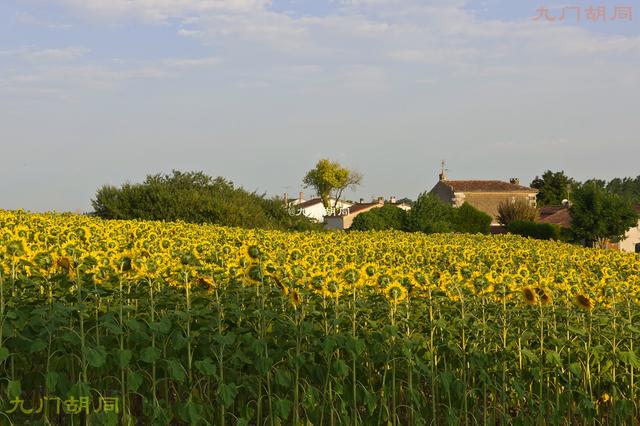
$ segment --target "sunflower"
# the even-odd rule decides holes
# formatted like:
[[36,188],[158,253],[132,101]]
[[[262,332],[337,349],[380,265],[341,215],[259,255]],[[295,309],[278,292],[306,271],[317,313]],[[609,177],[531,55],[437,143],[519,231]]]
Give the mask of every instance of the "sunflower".
[[611,400],[611,396],[606,392],[604,392],[600,397],[597,402],[599,404],[606,404]]
[[302,303],[303,301],[302,296],[298,290],[297,289],[293,289],[289,294],[289,298],[294,308],[298,308]]
[[529,287],[525,287],[522,291],[524,299],[527,304],[533,305],[537,303],[538,299],[536,292]]
[[550,292],[545,288],[538,287],[537,286],[536,291],[540,299],[540,303],[544,305],[546,305],[551,304],[553,300],[552,299]]
[[579,294],[575,296],[575,300],[576,304],[582,308],[589,310],[593,309],[595,305],[595,301],[590,298],[586,295],[582,294]]
[[364,265],[363,265],[361,269],[362,275],[366,275],[368,277],[372,277],[376,274],[377,270],[376,265],[372,263],[368,263]]
[[322,286],[322,295],[325,297],[333,297],[338,298],[342,293],[344,288],[342,284],[338,280],[334,279],[331,279],[323,281]]
[[527,279],[530,275],[530,271],[526,267],[522,266],[518,269],[517,274],[518,276],[523,279]]
[[397,304],[401,302],[407,298],[408,292],[404,286],[397,282],[393,282],[384,289],[384,294],[387,300],[392,304]]

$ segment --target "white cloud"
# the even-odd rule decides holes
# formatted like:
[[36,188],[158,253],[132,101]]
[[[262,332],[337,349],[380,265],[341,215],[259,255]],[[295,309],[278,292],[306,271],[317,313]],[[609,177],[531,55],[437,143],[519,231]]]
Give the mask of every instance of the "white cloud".
[[182,68],[192,68],[206,66],[216,65],[220,63],[220,59],[216,57],[206,57],[204,58],[176,58],[163,60],[162,63],[166,65],[171,67]]
[[[199,69],[217,65],[222,61],[216,57],[202,57],[200,58],[168,58],[152,61],[143,61],[133,62],[116,59],[109,64],[101,65],[89,64],[67,65],[63,66],[50,63],[29,72],[21,71],[5,72],[4,76],[0,73],[0,92],[13,95],[24,94],[31,98],[40,93],[43,97],[54,97],[67,100],[72,98],[70,94],[76,89],[87,90],[115,90],[125,82],[133,80],[152,80],[174,78]],[[50,56],[41,53],[63,49],[50,49],[46,51],[35,51],[30,54],[38,54],[40,58]],[[54,53],[52,57],[59,57]]]
[[184,37],[200,38],[201,37],[205,34],[203,31],[193,30],[188,30],[183,28],[179,30],[178,30],[177,34]]
[[61,61],[74,59],[82,56],[90,50],[77,46],[71,46],[64,48],[53,48],[49,49],[28,51],[23,54],[24,58],[32,61],[51,60],[57,60]]
[[49,29],[60,30],[67,30],[71,28],[71,25],[57,22],[47,19],[35,16],[29,13],[25,12],[17,12],[15,15],[15,21],[20,24],[41,27]]
[[117,18],[128,17],[141,18],[145,20],[159,22],[165,21],[171,18],[178,18],[193,14],[198,14],[215,11],[220,12],[249,12],[264,9],[272,0],[56,0],[80,12],[103,18]]

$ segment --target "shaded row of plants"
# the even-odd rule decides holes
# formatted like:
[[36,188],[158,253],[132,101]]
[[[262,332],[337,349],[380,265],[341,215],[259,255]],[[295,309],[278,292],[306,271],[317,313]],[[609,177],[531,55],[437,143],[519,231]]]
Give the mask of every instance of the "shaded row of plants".
[[[49,278],[29,278],[10,271],[0,277],[0,375],[1,407],[4,419],[14,424],[36,421],[58,424],[319,424],[539,424],[549,422],[556,424],[633,424],[639,422],[640,389],[637,378],[640,364],[637,354],[640,314],[632,300],[611,290],[611,308],[594,307],[588,299],[577,301],[577,306],[556,304],[543,288],[513,295],[506,284],[494,287],[492,299],[473,295],[460,285],[454,298],[435,288],[419,292],[407,282],[391,282],[382,276],[351,273],[331,282],[298,283],[293,277],[283,280],[272,277],[257,262],[243,278],[218,282],[215,277],[195,278],[186,265],[180,287],[152,279],[106,281],[99,285],[76,264]],[[30,408],[45,394],[66,398],[109,396],[119,398],[119,413],[64,414],[44,410],[40,413],[5,413],[17,399]],[[388,291],[372,291],[372,286],[384,286]]]

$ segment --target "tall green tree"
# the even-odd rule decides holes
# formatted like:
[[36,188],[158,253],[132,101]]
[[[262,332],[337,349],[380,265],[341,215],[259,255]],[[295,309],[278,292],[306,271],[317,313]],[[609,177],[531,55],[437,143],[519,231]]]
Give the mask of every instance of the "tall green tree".
[[564,199],[570,199],[572,190],[578,187],[580,185],[574,179],[567,176],[564,171],[554,172],[548,170],[540,177],[538,176],[531,182],[530,187],[538,190],[537,201],[538,206],[555,205],[561,205]]
[[[336,207],[343,193],[347,189],[353,189],[362,183],[362,175],[357,171],[343,167],[340,163],[331,161],[327,159],[320,159],[313,169],[309,170],[303,179],[304,188],[313,188],[322,200],[325,208]],[[334,202],[332,206],[330,204],[330,198],[334,197]]]
[[640,203],[640,175],[635,178],[627,177],[621,179],[619,178],[615,178],[608,182],[607,181],[606,187],[607,191],[619,195],[628,200],[635,203]]
[[572,221],[572,231],[576,239],[588,246],[597,246],[604,247],[607,240],[617,240],[623,237],[627,230],[638,224],[638,215],[631,203],[620,196],[608,192],[595,182],[585,184],[574,192],[570,209]]

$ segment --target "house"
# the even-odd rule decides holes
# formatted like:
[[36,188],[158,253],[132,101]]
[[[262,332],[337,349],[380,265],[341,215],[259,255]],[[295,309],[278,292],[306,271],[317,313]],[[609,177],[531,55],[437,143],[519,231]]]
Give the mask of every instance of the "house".
[[505,201],[510,201],[515,202],[516,199],[523,199],[531,205],[536,207],[536,197],[538,190],[520,185],[519,179],[514,178],[507,182],[496,180],[451,180],[447,179],[443,170],[440,174],[438,183],[434,186],[430,193],[438,198],[445,203],[454,207],[460,207],[465,202],[479,210],[488,214],[493,218],[492,226],[499,226],[497,218],[499,204]]
[[[331,215],[337,213],[352,206],[354,204],[347,201],[339,200],[335,208],[326,209],[324,206],[321,198],[314,198],[304,201],[304,195],[301,191],[297,200],[287,201],[289,213],[293,215],[304,215],[317,222],[322,222],[324,217],[327,215]],[[331,206],[335,205],[335,199],[330,197],[329,201]]]
[[[634,253],[640,253],[640,221],[639,219],[637,226],[629,229],[625,234],[625,238],[618,242],[618,248],[622,251]],[[634,207],[640,216],[640,204],[635,204]]]
[[370,203],[359,202],[354,204],[342,212],[334,212],[334,214],[325,216],[324,219],[324,228],[328,230],[344,230],[350,228],[355,217],[359,214],[373,209],[382,207],[384,204],[384,198],[379,198],[378,200]]
[[333,213],[324,217],[324,228],[330,230],[342,230],[349,229],[351,226],[355,217],[360,214],[385,205],[391,205],[406,211],[411,210],[410,200],[404,199],[399,201],[394,197],[390,197],[386,202],[383,197],[378,197],[378,199],[366,204],[362,198],[361,198],[359,202],[354,204],[349,207],[334,211]]
[[[637,226],[629,229],[625,234],[624,238],[616,243],[610,243],[607,245],[611,248],[616,248],[622,251],[634,253],[640,253],[640,221],[639,219]],[[556,209],[555,213],[543,217],[541,213],[540,223],[548,223],[556,225],[562,228],[571,228],[571,215],[567,206],[559,206],[557,207],[551,207]],[[640,216],[640,204],[635,204],[634,207]]]

